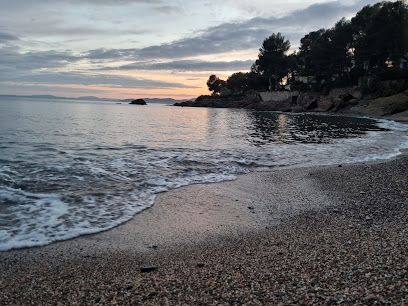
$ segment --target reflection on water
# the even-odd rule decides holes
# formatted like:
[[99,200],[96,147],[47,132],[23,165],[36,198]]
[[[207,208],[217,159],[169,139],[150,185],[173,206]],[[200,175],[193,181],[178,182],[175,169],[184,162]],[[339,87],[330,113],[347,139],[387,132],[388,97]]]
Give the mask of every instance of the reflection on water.
[[374,120],[309,114],[287,114],[227,109],[179,108],[160,105],[141,106],[95,102],[49,101],[10,99],[0,101],[0,250],[26,246],[40,245],[85,234],[108,229],[132,218],[135,214],[152,205],[156,194],[171,189],[195,183],[216,182],[235,178],[237,174],[244,173],[262,167],[297,166],[350,162],[395,156],[405,143],[407,131],[403,129],[387,131],[379,127]]
[[287,115],[283,114],[279,114],[278,116],[277,123],[277,138],[279,142],[285,142],[285,140],[287,137],[287,132],[288,126],[287,128],[288,119]]
[[360,136],[366,132],[380,130],[373,120],[346,117],[305,114],[288,114],[226,109],[178,108],[161,105],[151,105],[143,108],[131,105],[115,105],[103,103],[73,103],[57,101],[16,100],[14,101],[0,101],[0,139],[3,144],[9,140],[20,148],[13,147],[12,155],[23,151],[21,147],[27,145],[27,150],[32,150],[32,146],[39,146],[38,150],[44,149],[65,150],[92,149],[92,147],[110,147],[118,149],[129,144],[145,145],[152,148],[215,148],[224,149],[266,145],[273,143],[312,143],[329,142],[337,138]]
[[290,114],[266,112],[247,112],[246,114],[251,120],[247,128],[248,134],[247,140],[255,145],[265,145],[271,143],[327,143],[339,138],[357,137],[363,135],[368,131],[380,131],[385,130],[373,124],[373,120],[349,117],[334,116],[311,114]]

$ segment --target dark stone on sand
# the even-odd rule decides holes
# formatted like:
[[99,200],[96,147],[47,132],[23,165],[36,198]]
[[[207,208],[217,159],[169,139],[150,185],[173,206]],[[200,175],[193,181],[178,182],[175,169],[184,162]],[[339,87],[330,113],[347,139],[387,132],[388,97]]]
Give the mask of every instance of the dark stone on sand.
[[147,266],[143,266],[140,268],[140,272],[145,273],[149,273],[157,270],[157,267],[152,265],[145,265]]
[[88,255],[84,255],[83,257],[85,258],[96,259],[99,257]]
[[205,266],[205,264],[203,263],[198,263],[195,265],[199,268],[201,268]]

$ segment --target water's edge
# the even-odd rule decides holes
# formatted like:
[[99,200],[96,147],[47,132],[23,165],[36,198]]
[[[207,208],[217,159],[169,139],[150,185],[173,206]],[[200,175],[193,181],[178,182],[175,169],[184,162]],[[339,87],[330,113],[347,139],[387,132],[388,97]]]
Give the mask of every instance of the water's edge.
[[[0,248],[0,251],[6,251],[23,248],[44,246],[54,242],[67,240],[76,238],[80,236],[90,235],[106,231],[121,225],[133,219],[139,214],[154,205],[158,194],[171,190],[196,184],[209,184],[235,180],[240,175],[255,171],[274,171],[282,169],[309,167],[322,167],[336,165],[339,161],[335,161],[312,165],[304,165],[300,164],[288,165],[276,165],[272,166],[264,165],[258,165],[240,173],[222,174],[216,176],[202,177],[196,180],[192,180],[178,183],[172,186],[163,187],[162,190],[157,190],[154,194],[146,196],[147,205],[138,207],[129,215],[121,219],[114,220],[110,225],[103,228],[98,228],[82,230],[76,232],[74,231],[69,232],[66,236],[59,237],[51,241],[40,241],[31,243],[23,242],[20,245],[14,241],[11,245]],[[354,164],[372,162],[381,162],[396,158],[405,152],[403,151],[408,149],[408,136],[406,141],[401,141],[400,145],[394,148],[393,152],[380,156],[362,156],[350,162],[346,161],[342,164]],[[376,120],[378,125],[383,128],[394,130],[407,129],[408,125],[390,120],[387,120],[375,118],[369,118]],[[383,132],[368,132],[366,137],[368,138],[380,135]],[[348,141],[346,140],[338,140],[341,141]]]

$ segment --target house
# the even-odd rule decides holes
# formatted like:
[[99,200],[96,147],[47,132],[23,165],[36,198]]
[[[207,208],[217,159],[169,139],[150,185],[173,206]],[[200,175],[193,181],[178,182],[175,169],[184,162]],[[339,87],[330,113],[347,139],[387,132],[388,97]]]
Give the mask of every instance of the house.
[[399,63],[399,68],[402,69],[408,69],[408,52],[406,55],[400,58]]
[[302,83],[308,84],[316,82],[315,81],[315,77],[313,76],[295,76],[295,81]]
[[385,63],[388,68],[393,68],[408,69],[408,53],[406,53],[406,54],[399,58],[398,60],[394,61],[395,60],[388,59]]

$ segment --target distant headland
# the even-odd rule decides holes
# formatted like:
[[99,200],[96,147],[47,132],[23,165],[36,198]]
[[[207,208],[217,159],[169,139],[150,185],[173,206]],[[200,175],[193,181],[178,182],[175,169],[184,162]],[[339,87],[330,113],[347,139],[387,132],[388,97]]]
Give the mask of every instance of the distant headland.
[[[131,102],[136,99],[118,99],[104,98],[93,96],[70,97],[57,96],[51,95],[0,95],[0,97],[9,98],[17,98],[40,99],[45,99],[68,100],[88,101],[121,102]],[[147,103],[175,104],[174,103],[182,102],[185,100],[178,100],[171,98],[142,98]]]

